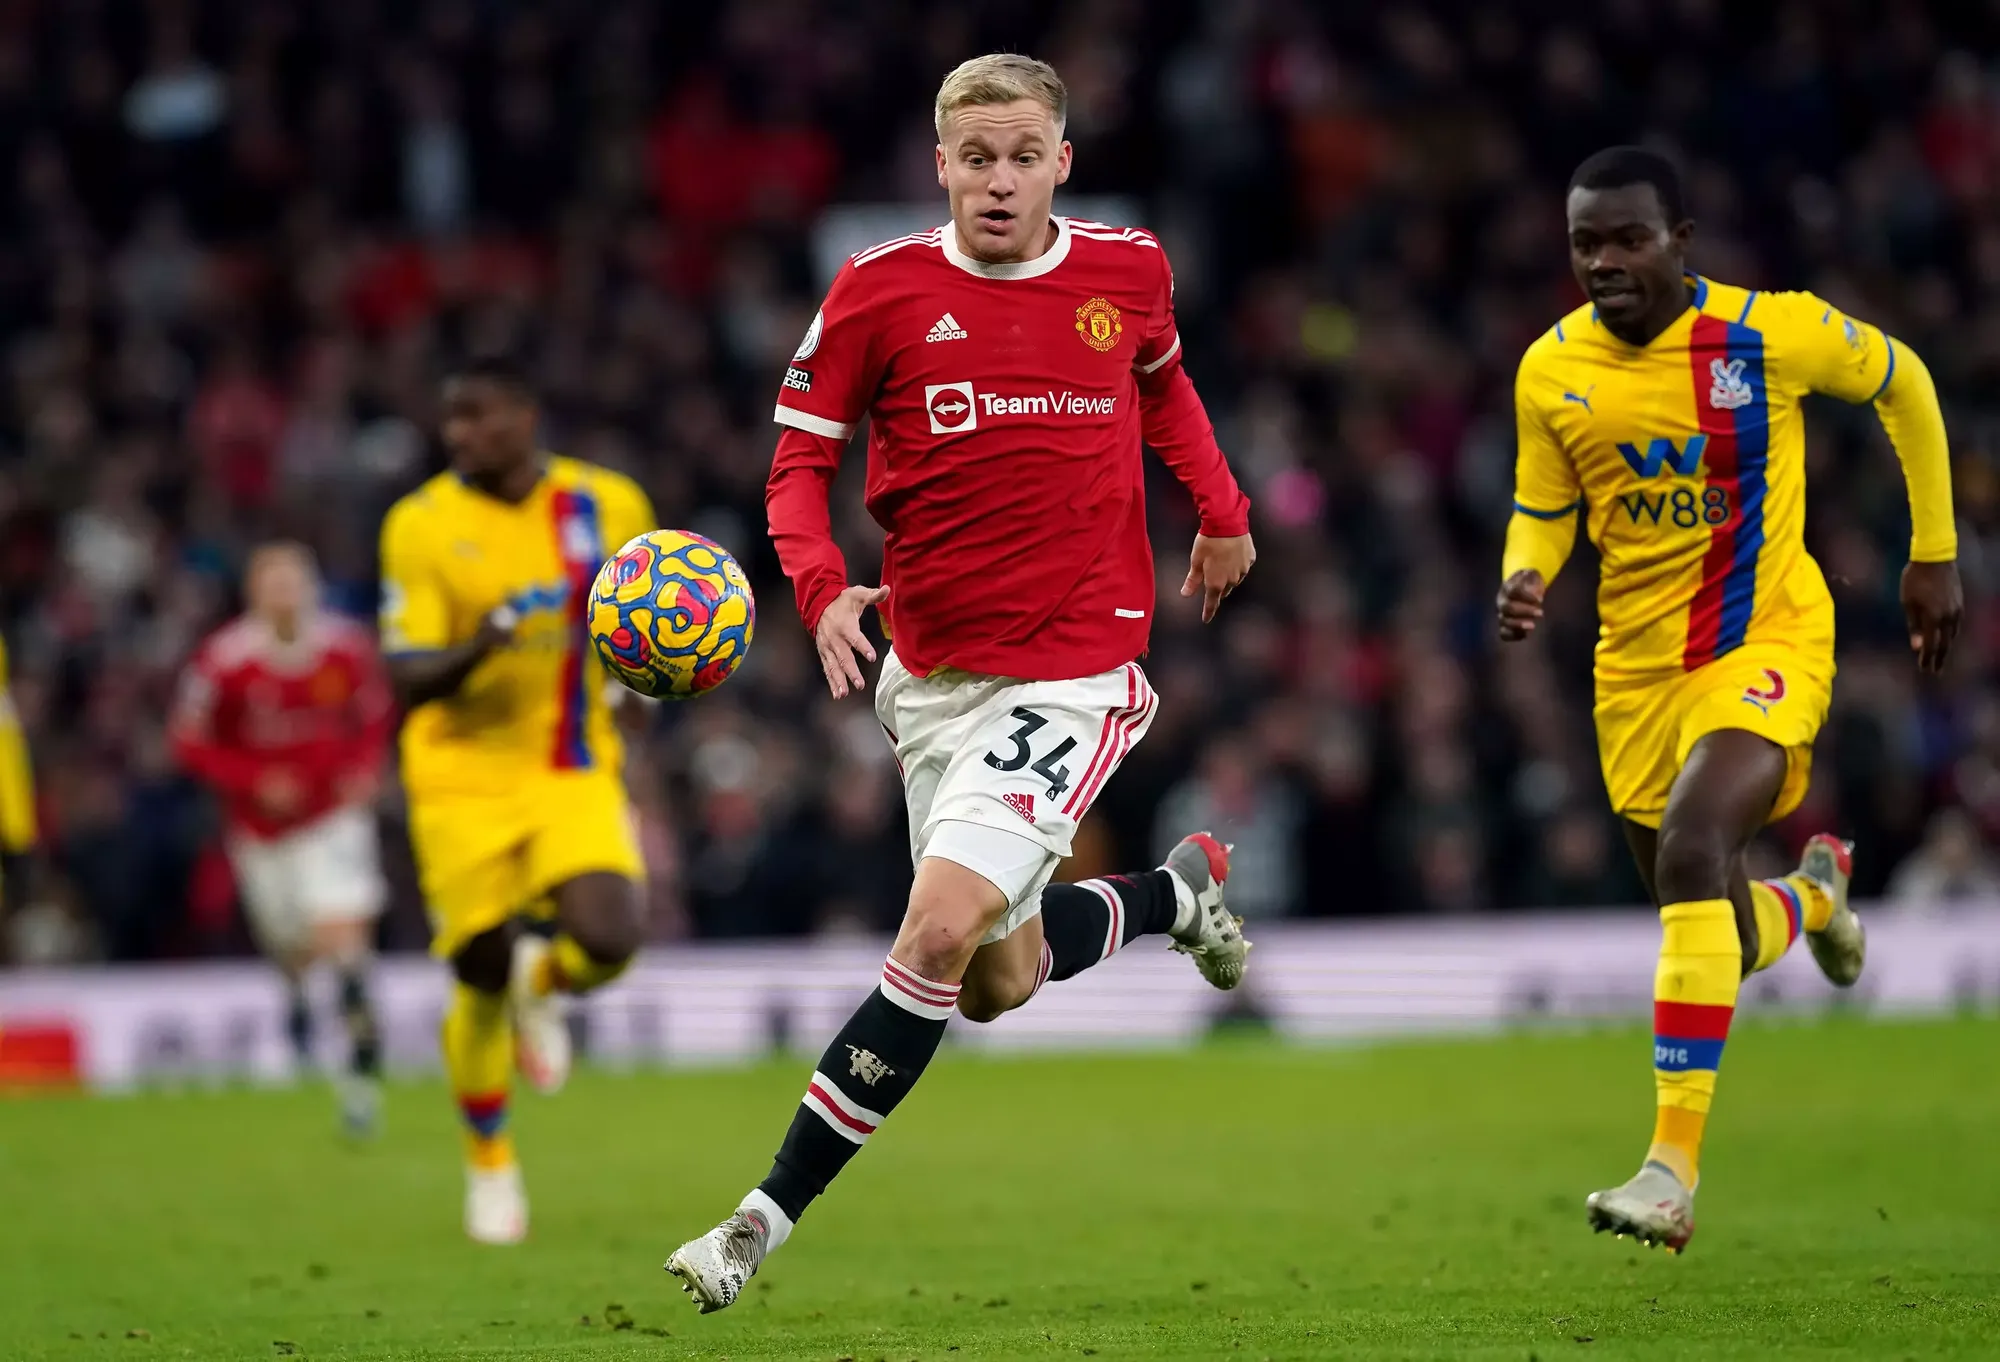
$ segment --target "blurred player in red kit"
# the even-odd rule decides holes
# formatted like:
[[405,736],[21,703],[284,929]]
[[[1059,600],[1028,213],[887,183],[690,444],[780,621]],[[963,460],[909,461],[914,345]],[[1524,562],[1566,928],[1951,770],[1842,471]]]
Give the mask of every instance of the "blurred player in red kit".
[[[1150,723],[1157,702],[1140,667],[1154,606],[1154,562],[1146,531],[1141,444],[1151,445],[1191,494],[1201,521],[1181,595],[1202,594],[1205,621],[1255,562],[1247,508],[1182,363],[1169,263],[1152,234],[1052,215],[1053,190],[1069,176],[1065,87],[1047,64],[1005,53],[971,60],[947,76],[936,101],[938,179],[949,195],[952,222],[862,251],[841,268],[785,375],[774,419],[783,427],[766,493],[772,536],[836,699],[866,685],[857,658],[876,659],[859,621],[873,605],[893,646],[881,665],[874,707],[903,772],[915,874],[905,918],[877,986],[825,1050],[767,1177],[717,1229],[676,1249],[667,1264],[705,1312],[725,1307],[924,1071],[954,1010],[982,1022],[1027,1002],[1046,981],[1068,979],[1143,934],[1166,934],[1219,989],[1240,983],[1248,944],[1223,902],[1228,850],[1201,832],[1184,839],[1161,868],[1070,885],[1049,883],[1084,813]],[[828,495],[846,445],[864,416],[870,419],[865,501],[886,532],[883,584],[852,586],[831,529]]]
[[380,1044],[367,987],[374,924],[385,899],[373,810],[393,714],[391,694],[370,633],[363,625],[320,608],[317,569],[306,547],[283,541],[263,545],[252,554],[245,577],[246,612],[205,639],[183,675],[172,723],[174,745],[183,765],[218,793],[227,819],[227,849],[244,907],[259,943],[284,974],[290,991],[288,1030],[302,1066],[312,1059],[311,1017],[303,986],[310,966],[324,960],[337,974],[340,1005],[350,1039],[350,1065],[338,1081],[344,1125],[356,1135],[372,1133],[378,1120]]

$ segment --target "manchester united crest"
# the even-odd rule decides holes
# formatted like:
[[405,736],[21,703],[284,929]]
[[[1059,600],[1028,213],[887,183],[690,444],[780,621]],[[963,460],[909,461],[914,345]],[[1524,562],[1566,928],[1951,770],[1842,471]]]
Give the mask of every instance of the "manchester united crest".
[[1076,330],[1087,345],[1100,352],[1108,352],[1117,346],[1122,335],[1122,326],[1119,309],[1102,297],[1090,299],[1076,310]]

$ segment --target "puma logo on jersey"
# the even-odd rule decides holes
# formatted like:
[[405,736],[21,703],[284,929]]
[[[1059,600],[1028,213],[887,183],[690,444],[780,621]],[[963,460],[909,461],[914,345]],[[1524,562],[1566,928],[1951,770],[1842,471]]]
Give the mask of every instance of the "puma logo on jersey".
[[1595,384],[1588,386],[1582,395],[1568,391],[1564,391],[1563,396],[1564,401],[1582,406],[1588,414],[1594,416],[1594,410],[1591,404],[1591,396],[1594,392]]
[[1764,675],[1769,684],[1764,688],[1753,686],[1746,688],[1742,699],[1756,707],[1767,715],[1771,707],[1785,698],[1787,692],[1786,683],[1782,673],[1773,668],[1764,668]]
[[948,311],[932,327],[926,337],[926,343],[932,343],[968,338],[968,333]]
[[1739,358],[1732,360],[1715,359],[1709,364],[1712,381],[1710,401],[1713,408],[1721,410],[1735,410],[1756,401],[1752,386],[1743,378],[1746,360]]

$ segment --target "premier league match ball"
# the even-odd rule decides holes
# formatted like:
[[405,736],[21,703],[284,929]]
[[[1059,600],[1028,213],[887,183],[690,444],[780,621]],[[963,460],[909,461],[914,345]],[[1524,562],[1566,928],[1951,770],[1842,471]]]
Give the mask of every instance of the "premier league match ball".
[[755,603],[748,579],[733,555],[710,539],[685,531],[660,529],[633,538],[602,566],[591,588],[588,630],[598,656],[609,673],[633,691],[654,698],[682,699],[708,692],[725,681],[743,661],[754,633]]

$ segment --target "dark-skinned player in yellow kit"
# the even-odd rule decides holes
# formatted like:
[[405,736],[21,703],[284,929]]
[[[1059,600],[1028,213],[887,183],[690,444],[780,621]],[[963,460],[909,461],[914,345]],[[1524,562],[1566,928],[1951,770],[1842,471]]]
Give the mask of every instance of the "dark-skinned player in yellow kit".
[[1528,347],[1517,376],[1518,469],[1497,606],[1502,639],[1520,640],[1537,627],[1546,589],[1570,553],[1580,514],[1601,557],[1594,714],[1606,787],[1663,921],[1655,991],[1656,1131],[1638,1174],[1587,1199],[1592,1226],[1679,1251],[1691,1237],[1701,1138],[1741,978],[1775,964],[1800,934],[1830,981],[1851,986],[1864,966],[1865,936],[1846,899],[1853,847],[1825,833],[1809,840],[1797,872],[1774,881],[1749,881],[1742,856],[1759,829],[1799,807],[1809,781],[1812,741],[1827,712],[1834,672],[1834,608],[1819,567],[1804,549],[1804,396],[1811,392],[1874,405],[1906,474],[1914,533],[1901,588],[1911,647],[1923,672],[1941,669],[1962,616],[1945,428],[1930,373],[1910,348],[1806,292],[1752,292],[1688,273],[1684,257],[1693,233],[1674,166],[1643,148],[1620,147],[1594,154],[1573,175],[1566,205],[1572,269],[1589,300]]

